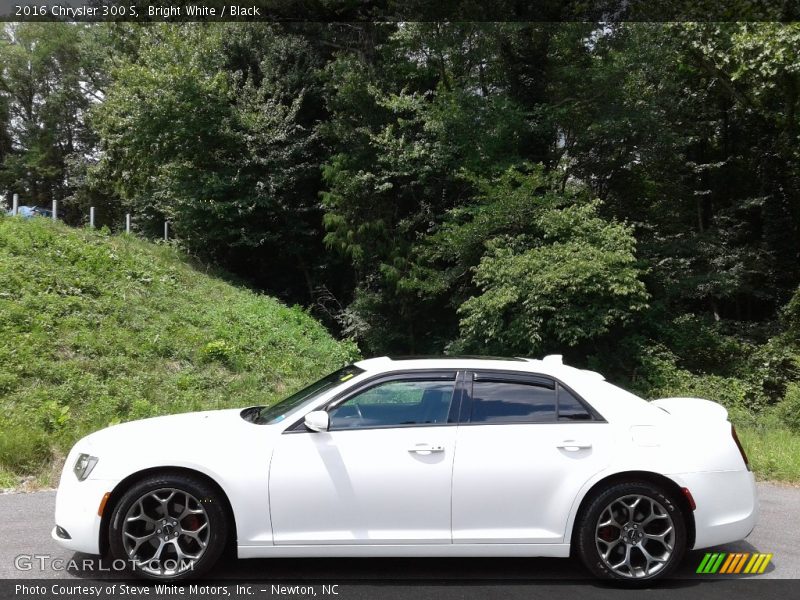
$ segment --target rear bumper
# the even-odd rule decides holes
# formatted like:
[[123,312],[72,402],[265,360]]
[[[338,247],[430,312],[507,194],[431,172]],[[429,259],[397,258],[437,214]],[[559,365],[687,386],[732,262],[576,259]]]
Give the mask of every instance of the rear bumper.
[[688,473],[678,474],[671,477],[680,485],[689,489],[697,505],[694,515],[696,531],[695,543],[692,549],[700,549],[740,540],[748,536],[756,525],[759,509],[754,476],[751,471],[722,471],[718,472]]

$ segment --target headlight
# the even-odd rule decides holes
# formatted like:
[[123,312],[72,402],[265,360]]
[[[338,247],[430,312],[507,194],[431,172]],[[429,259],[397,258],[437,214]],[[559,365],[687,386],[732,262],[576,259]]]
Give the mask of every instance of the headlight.
[[73,468],[73,471],[80,482],[86,479],[92,471],[98,461],[99,458],[83,453],[78,456],[78,457]]

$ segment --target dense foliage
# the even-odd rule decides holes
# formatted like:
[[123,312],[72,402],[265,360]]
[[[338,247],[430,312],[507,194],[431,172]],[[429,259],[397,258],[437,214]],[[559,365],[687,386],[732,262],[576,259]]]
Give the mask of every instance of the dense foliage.
[[36,203],[60,198],[73,225],[91,202],[111,229],[122,226],[121,213],[132,211],[139,232],[156,236],[167,218],[186,250],[222,265],[264,291],[307,306],[341,336],[356,339],[364,354],[458,352],[512,354],[559,352],[647,395],[690,393],[722,400],[736,411],[776,410],[787,425],[796,426],[800,329],[800,73],[800,25],[765,23],[721,24],[459,23],[409,23],[96,25],[77,27],[54,24],[6,25],[0,45],[0,189]]

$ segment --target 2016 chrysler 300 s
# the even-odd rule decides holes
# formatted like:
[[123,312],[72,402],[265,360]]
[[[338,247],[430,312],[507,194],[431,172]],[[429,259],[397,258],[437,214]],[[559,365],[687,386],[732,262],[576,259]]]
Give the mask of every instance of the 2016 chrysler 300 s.
[[743,539],[754,527],[758,510],[753,477],[724,407],[702,399],[665,399],[647,402],[605,381],[600,374],[565,366],[557,355],[542,360],[466,358],[364,360],[333,373],[274,406],[173,415],[114,426],[85,437],[70,451],[58,489],[53,537],[64,547],[92,554],[109,553],[128,562],[140,576],[172,581],[207,572],[230,542],[241,557],[402,556],[568,556],[573,549],[596,576],[624,581],[639,581],[666,576],[689,550]]

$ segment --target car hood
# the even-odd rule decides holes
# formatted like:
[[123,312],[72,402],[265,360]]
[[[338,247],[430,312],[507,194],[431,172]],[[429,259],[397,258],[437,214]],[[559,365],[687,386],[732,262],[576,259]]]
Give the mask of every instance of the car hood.
[[99,458],[97,466],[91,475],[91,479],[119,479],[121,475],[138,470],[162,466],[181,466],[191,468],[201,467],[205,470],[215,466],[240,462],[250,456],[258,455],[267,456],[275,437],[280,432],[268,425],[256,425],[240,417],[241,409],[227,409],[171,415],[145,419],[112,426],[89,435],[76,444],[67,460],[68,465],[73,464],[79,453],[87,453]]
[[244,423],[240,416],[241,409],[227,409],[210,411],[194,412],[155,417],[123,423],[111,426],[87,436],[84,440],[93,447],[109,443],[115,446],[130,441],[142,442],[146,438],[149,443],[156,443],[160,440],[193,437],[200,432],[207,433],[209,429],[220,428],[227,429],[239,423]]

